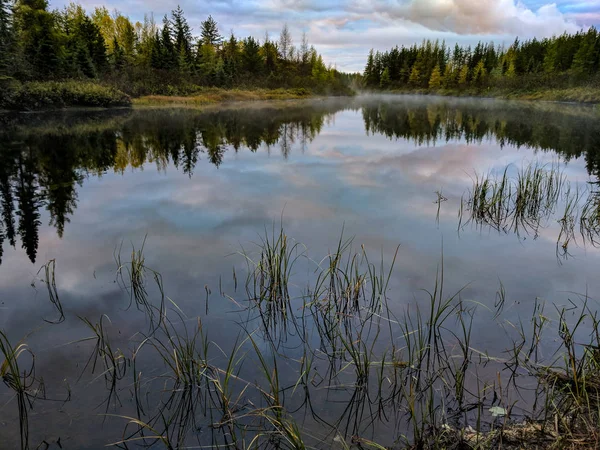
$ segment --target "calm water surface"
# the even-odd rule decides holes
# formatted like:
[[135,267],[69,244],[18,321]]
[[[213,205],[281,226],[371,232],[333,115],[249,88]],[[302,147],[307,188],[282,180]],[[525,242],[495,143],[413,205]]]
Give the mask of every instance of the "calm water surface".
[[[54,449],[59,438],[63,449],[100,448],[128,437],[123,416],[134,416],[134,374],[141,374],[148,418],[164,397],[164,362],[148,354],[118,382],[117,395],[108,396],[102,365],[87,364],[95,346],[81,318],[97,323],[103,315],[114,348],[129,356],[148,331],[148,318],[134,306],[128,309],[130,295],[116,280],[116,255],[129,262],[131,249],[144,247],[145,265],[162,274],[165,294],[185,313],[191,330],[200,316],[209,339],[218,345],[213,350],[215,364],[225,364],[237,337],[260,328],[259,321],[249,319],[247,296],[243,287],[248,269],[241,250],[260,257],[255,242],[283,221],[286,234],[307,248],[293,271],[294,289],[300,292],[314,280],[316,264],[336,247],[341,234],[353,238],[356,251],[362,244],[378,265],[382,255],[387,268],[400,244],[389,287],[388,303],[398,317],[408,306],[427,301],[422,289],[432,289],[443,260],[445,293],[452,295],[461,289],[461,299],[482,305],[472,331],[472,346],[500,354],[511,343],[505,327],[490,319],[501,283],[507,293],[502,321],[529,321],[536,301],[565,306],[580,293],[600,291],[600,252],[579,236],[564,252],[558,244],[560,207],[535,230],[500,229],[459,220],[459,211],[477,175],[507,171],[512,175],[531,163],[559,167],[574,189],[593,193],[600,174],[600,123],[596,109],[571,105],[525,104],[486,100],[404,97],[361,98],[246,105],[207,110],[163,109],[105,112],[60,112],[2,117],[0,133],[0,195],[2,201],[0,287],[0,328],[14,344],[23,339],[35,355],[35,376],[44,379],[46,400],[36,399],[28,416],[31,447],[45,440]],[[328,444],[357,435],[391,446],[406,431],[391,419],[373,421],[346,409],[353,391],[320,384],[313,402],[322,420],[335,425],[336,433],[327,431],[288,390],[287,399],[300,426]],[[19,448],[18,408],[12,390],[0,385],[0,448]],[[280,364],[285,386],[294,386],[302,353],[295,332],[281,346]],[[56,284],[66,321],[52,324],[60,315],[49,299],[40,268],[50,260],[56,261]],[[187,445],[214,445],[208,420],[198,411],[197,423],[189,427]],[[262,376],[253,356],[240,370],[240,377],[254,381]],[[256,340],[266,353],[267,346],[257,332]],[[157,298],[157,289],[149,287],[150,297]],[[318,338],[310,336],[311,345],[318,347]]]

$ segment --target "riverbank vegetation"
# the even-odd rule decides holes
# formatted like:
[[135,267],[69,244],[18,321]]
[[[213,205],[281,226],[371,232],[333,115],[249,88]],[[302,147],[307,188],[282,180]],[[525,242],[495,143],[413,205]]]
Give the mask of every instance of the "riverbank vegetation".
[[[62,10],[50,11],[47,0],[19,0],[15,2],[0,0],[0,108],[27,108],[70,105],[109,106],[128,102],[127,96],[137,97],[147,95],[189,96],[198,94],[207,87],[249,90],[260,89],[303,89],[309,93],[336,95],[350,93],[346,76],[326,64],[304,34],[300,44],[294,45],[289,28],[284,24],[279,37],[272,38],[267,34],[264,38],[223,36],[216,21],[210,16],[204,21],[195,36],[180,6],[163,17],[159,25],[152,15],[146,15],[144,21],[135,23],[118,12],[111,14],[105,7],[97,7],[90,15],[78,4],[71,4]],[[29,84],[33,82],[54,82],[50,85]]]
[[497,46],[493,43],[479,43],[474,48],[455,45],[452,49],[443,42],[426,40],[420,45],[395,47],[385,52],[370,52],[363,76],[363,83],[366,88],[452,95],[481,95],[516,98],[569,101],[600,102],[600,90],[597,86],[600,79],[600,33],[593,27],[588,30],[539,40],[535,38],[522,42],[517,38],[509,47]]

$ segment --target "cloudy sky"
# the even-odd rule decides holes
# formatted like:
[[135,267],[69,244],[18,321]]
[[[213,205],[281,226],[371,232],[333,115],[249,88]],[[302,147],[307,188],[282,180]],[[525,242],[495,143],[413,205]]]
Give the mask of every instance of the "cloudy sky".
[[[288,0],[178,0],[196,33],[201,21],[211,14],[218,22],[223,35],[233,30],[240,37],[251,35],[262,39],[267,31],[272,37],[277,36],[283,24],[287,22],[297,43],[305,30],[309,40],[324,56],[326,61],[345,71],[362,71],[369,48],[383,50],[392,46],[420,42],[423,38],[444,39],[449,43],[470,44],[481,40],[510,43],[517,36],[524,38],[536,36],[540,37],[569,32],[600,23],[600,0],[556,0],[550,4],[547,0]],[[177,5],[177,1],[149,0],[79,0],[88,11],[99,5],[106,5],[110,10],[117,9],[134,20],[141,20],[145,12],[153,12],[158,20]],[[61,7],[70,0],[51,0],[52,7]]]

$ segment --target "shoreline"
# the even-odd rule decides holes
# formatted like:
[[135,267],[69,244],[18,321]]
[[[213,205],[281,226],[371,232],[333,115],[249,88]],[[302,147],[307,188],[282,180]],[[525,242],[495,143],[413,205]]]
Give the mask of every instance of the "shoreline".
[[[441,89],[437,90],[419,89],[400,89],[368,91],[359,91],[345,94],[339,93],[316,93],[305,88],[271,89],[262,88],[250,89],[239,89],[205,88],[192,95],[147,95],[134,98],[127,96],[128,103],[99,105],[95,104],[87,105],[85,99],[70,105],[68,99],[64,99],[63,104],[34,102],[22,108],[14,108],[0,107],[0,114],[59,111],[137,109],[154,108],[197,108],[248,103],[252,103],[335,98],[360,96],[364,95],[433,96],[521,101],[529,103],[562,103],[576,105],[593,105],[600,104],[600,88],[577,87],[573,88],[536,90],[480,89]],[[107,88],[113,93],[117,91],[112,88]]]
[[388,90],[364,91],[368,93],[404,95],[442,96],[462,98],[469,97],[487,99],[514,100],[529,102],[539,102],[562,103],[589,105],[600,104],[600,88],[580,87],[571,87],[571,88],[527,90],[493,88],[483,89],[438,89],[434,90],[426,89],[394,89]]

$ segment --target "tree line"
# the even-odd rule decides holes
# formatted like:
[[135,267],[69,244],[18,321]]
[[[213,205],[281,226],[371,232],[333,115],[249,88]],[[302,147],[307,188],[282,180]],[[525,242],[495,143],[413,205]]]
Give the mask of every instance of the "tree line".
[[600,67],[600,33],[592,27],[585,31],[540,39],[535,38],[521,42],[518,38],[507,48],[489,43],[478,43],[474,48],[470,46],[447,46],[444,42],[425,40],[419,45],[396,47],[384,52],[370,51],[363,76],[364,85],[371,88],[455,89],[459,88],[500,86],[515,87],[536,87],[543,83],[547,87],[553,87],[586,83],[597,78]]
[[151,14],[145,16],[142,22],[133,22],[118,11],[110,12],[104,7],[98,7],[89,15],[81,5],[72,3],[62,10],[50,11],[48,0],[0,0],[0,78],[11,78],[22,81],[35,80],[92,79],[108,82],[132,94],[165,93],[185,93],[199,86],[233,87],[240,86],[326,88],[342,88],[345,84],[344,75],[324,63],[322,56],[309,44],[305,33],[298,46],[294,45],[289,26],[284,25],[278,38],[272,39],[267,33],[261,41],[251,36],[241,39],[233,34],[224,37],[212,15],[203,21],[197,35],[193,33],[183,11],[179,6],[157,23]]

